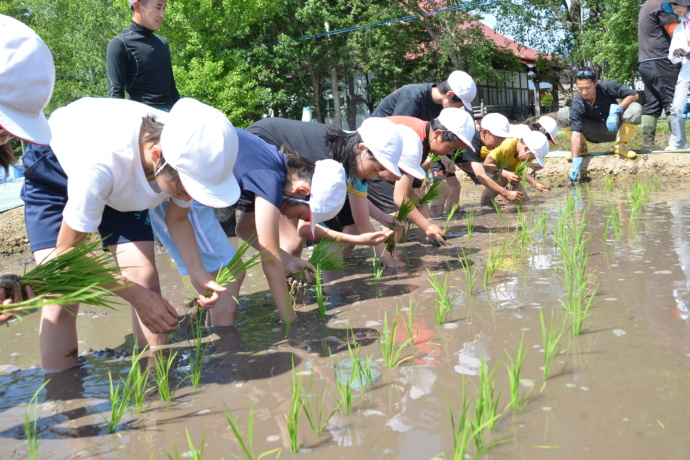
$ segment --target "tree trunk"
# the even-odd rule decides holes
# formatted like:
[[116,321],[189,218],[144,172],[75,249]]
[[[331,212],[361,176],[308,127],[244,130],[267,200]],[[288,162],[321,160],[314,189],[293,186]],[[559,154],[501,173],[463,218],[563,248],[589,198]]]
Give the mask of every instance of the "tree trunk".
[[357,97],[355,93],[355,88],[354,73],[347,73],[347,91],[346,95],[347,99],[346,116],[349,131],[350,130],[354,130],[357,128],[356,124],[357,102]]
[[333,121],[334,126],[338,128],[342,128],[342,119],[340,101],[340,96],[339,91],[337,70],[333,67],[331,67],[330,74],[331,91],[333,99],[334,114]]
[[539,80],[535,78],[533,79],[534,89],[534,99],[535,113],[535,117],[540,117],[541,115],[541,108],[540,103],[541,105],[540,97]]

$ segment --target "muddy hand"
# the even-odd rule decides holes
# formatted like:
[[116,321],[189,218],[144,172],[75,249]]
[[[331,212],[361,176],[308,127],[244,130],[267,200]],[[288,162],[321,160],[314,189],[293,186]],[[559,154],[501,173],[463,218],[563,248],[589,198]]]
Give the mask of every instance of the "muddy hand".
[[446,246],[446,236],[442,229],[435,224],[431,224],[425,231],[426,234],[430,241],[432,245],[437,246]]
[[179,316],[173,307],[163,297],[156,293],[147,289],[141,289],[142,295],[138,296],[132,304],[142,322],[155,334],[163,334],[171,332],[177,329]]

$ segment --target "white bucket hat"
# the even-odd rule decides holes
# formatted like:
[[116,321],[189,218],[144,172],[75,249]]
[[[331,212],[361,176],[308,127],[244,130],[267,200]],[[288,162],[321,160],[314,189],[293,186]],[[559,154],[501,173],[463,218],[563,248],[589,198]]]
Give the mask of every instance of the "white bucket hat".
[[357,131],[360,135],[363,143],[373,154],[377,161],[388,170],[400,178],[402,174],[397,166],[402,152],[402,141],[395,124],[391,121],[384,118],[370,117],[364,121]]
[[51,131],[43,111],[51,98],[55,81],[55,72],[53,58],[47,46],[35,32],[21,22],[0,14],[0,125],[14,136],[29,142],[42,145],[48,144],[51,139]]
[[492,113],[485,115],[481,122],[481,128],[489,131],[492,135],[505,138],[514,137],[508,120],[504,115],[497,113]]
[[477,91],[475,82],[471,76],[465,72],[456,70],[450,74],[447,80],[450,87],[453,92],[463,103],[468,110],[472,112],[472,107],[471,103],[476,96]]
[[547,116],[543,116],[538,119],[538,123],[544,128],[550,137],[549,140],[551,143],[555,145],[555,137],[558,132],[558,126],[556,121],[551,117]]
[[238,150],[238,137],[234,127],[223,113],[218,110],[191,98],[185,98],[179,100],[172,108],[162,132],[161,141],[162,152],[166,162],[172,166],[179,174],[182,184],[191,197],[203,205],[216,208],[232,206],[238,199],[240,194],[239,185],[232,172],[237,158]]
[[535,156],[536,160],[540,166],[544,167],[544,158],[549,152],[549,147],[547,137],[543,133],[536,131],[531,131],[523,136],[522,139],[527,147]]
[[437,119],[446,129],[456,135],[468,148],[474,152],[475,150],[471,142],[476,130],[476,126],[471,116],[465,110],[458,108],[444,108],[441,112]]
[[346,175],[343,167],[338,161],[328,159],[326,160],[320,160],[315,163],[315,169],[312,178],[309,205],[311,213],[311,230],[312,238],[316,237],[314,236],[315,224],[332,219],[339,213],[345,203],[346,195]]
[[403,125],[397,125],[402,141],[402,154],[398,166],[403,171],[418,179],[424,179],[426,175],[424,170],[421,168],[421,164],[423,155],[423,147],[419,135],[410,127]]

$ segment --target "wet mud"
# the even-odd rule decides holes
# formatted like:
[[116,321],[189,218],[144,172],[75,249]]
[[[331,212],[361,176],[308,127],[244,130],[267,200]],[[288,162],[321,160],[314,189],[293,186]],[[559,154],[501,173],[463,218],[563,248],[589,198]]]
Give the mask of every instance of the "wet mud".
[[[323,417],[338,407],[337,381],[352,383],[354,401],[352,414],[336,412],[317,436],[302,413],[298,426],[299,458],[452,458],[454,441],[449,405],[458,419],[465,396],[474,415],[482,359],[495,374],[495,394],[499,394],[496,427],[483,433],[484,458],[686,458],[690,447],[689,423],[690,373],[690,184],[684,179],[660,183],[632,221],[627,197],[633,184],[619,181],[611,191],[600,181],[581,186],[557,188],[523,206],[522,213],[533,232],[530,242],[520,246],[516,239],[523,226],[516,208],[503,209],[502,215],[478,205],[478,187],[463,186],[463,210],[475,216],[471,234],[463,217],[451,220],[449,246],[436,249],[410,232],[407,244],[397,245],[397,257],[410,259],[408,270],[385,270],[380,280],[374,279],[369,248],[356,249],[349,259],[353,266],[345,272],[324,274],[327,319],[317,319],[313,287],[297,300],[299,320],[288,328],[280,322],[261,271],[250,272],[241,291],[237,327],[204,330],[204,341],[210,342],[200,387],[194,389],[186,378],[193,342],[182,327],[171,338],[166,353],[177,352],[170,379],[177,388],[172,402],[162,402],[154,389],[146,396],[151,405],[143,414],[125,414],[113,435],[105,428],[110,412],[108,375],[124,379],[130,367],[132,344],[128,307],[112,312],[83,305],[78,321],[81,367],[45,377],[38,365],[38,313],[0,328],[1,375],[0,382],[0,458],[28,458],[24,423],[29,400],[49,376],[51,380],[38,395],[39,458],[166,458],[166,454],[190,455],[186,433],[198,449],[204,440],[205,458],[245,457],[226,419],[227,411],[239,420],[240,431],[246,436],[250,411],[253,415],[254,454],[281,448],[281,458],[292,458],[287,418],[291,405],[293,382],[301,380],[303,399],[313,402],[324,398]],[[561,257],[552,236],[566,202],[573,206],[572,221],[587,223],[587,273],[591,276],[593,301],[581,335],[570,334],[570,318],[560,301],[567,301]],[[157,255],[164,294],[181,313],[192,292],[165,254]],[[405,359],[398,367],[386,368],[378,342],[387,315],[389,326],[398,311],[397,342]],[[564,333],[546,381],[543,377],[544,356],[540,311]],[[437,327],[433,307],[437,298],[428,279],[431,273],[451,285],[452,307],[445,324]],[[520,412],[510,407],[509,365],[522,342],[526,354],[520,378],[519,400],[525,404]],[[351,350],[359,344],[359,363],[370,357],[371,383],[350,380],[354,365]],[[496,271],[484,286],[483,276],[493,250],[505,244],[506,250]],[[607,218],[614,207],[620,214],[621,238],[616,238]],[[23,265],[26,253],[1,260],[4,272]],[[468,269],[478,277],[469,296]],[[407,324],[411,307],[413,340],[409,340]],[[469,440],[469,455],[477,454],[477,445]],[[546,219],[545,232],[538,219]]]

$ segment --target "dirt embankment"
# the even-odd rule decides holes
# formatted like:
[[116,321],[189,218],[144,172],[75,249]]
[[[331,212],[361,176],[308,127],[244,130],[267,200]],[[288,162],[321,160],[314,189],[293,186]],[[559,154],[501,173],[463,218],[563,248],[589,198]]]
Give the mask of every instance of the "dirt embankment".
[[[611,174],[616,180],[625,181],[630,180],[634,177],[650,177],[658,173],[661,177],[675,178],[690,177],[690,153],[661,153],[640,155],[635,160],[628,160],[616,155],[607,155],[584,157],[581,173],[581,177],[588,177],[594,180]],[[0,213],[0,233],[2,237],[0,244],[0,255],[8,255],[28,251],[28,240],[24,223],[23,207]],[[546,167],[535,175],[538,181],[548,184],[559,184],[569,182],[567,177],[572,164],[564,158],[552,158],[547,160]],[[457,175],[463,180],[469,180],[465,173]]]

